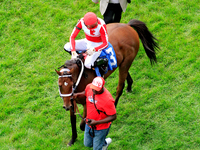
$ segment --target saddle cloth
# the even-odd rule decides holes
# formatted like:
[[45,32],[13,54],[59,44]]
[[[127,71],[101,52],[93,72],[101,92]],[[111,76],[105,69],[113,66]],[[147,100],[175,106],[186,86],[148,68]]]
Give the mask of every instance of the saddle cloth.
[[[107,58],[108,60],[108,70],[112,70],[117,67],[117,60],[115,52],[113,46],[112,47],[111,43],[109,43],[107,48],[102,50],[102,51],[99,57],[102,58]],[[95,71],[97,76],[101,76],[100,71],[99,73],[99,68],[97,67],[95,67]],[[107,73],[106,71],[105,73]]]

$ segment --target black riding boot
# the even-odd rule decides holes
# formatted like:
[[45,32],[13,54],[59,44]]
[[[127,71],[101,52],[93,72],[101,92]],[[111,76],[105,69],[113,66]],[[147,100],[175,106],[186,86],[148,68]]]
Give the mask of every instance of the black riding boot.
[[97,59],[94,64],[94,67],[98,67],[99,69],[99,71],[102,77],[107,71],[108,69],[108,59],[106,58],[97,58]]
[[71,50],[70,52],[68,51],[64,48],[64,50],[70,54],[71,56]]

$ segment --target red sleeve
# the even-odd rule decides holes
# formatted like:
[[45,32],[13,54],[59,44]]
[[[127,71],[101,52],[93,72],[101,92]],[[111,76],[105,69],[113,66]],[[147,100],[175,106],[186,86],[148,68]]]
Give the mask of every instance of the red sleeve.
[[97,51],[100,51],[108,47],[108,37],[105,23],[100,29],[101,38],[103,43],[104,44],[99,45],[101,46],[95,47],[96,52]]
[[81,21],[79,21],[76,26],[73,30],[71,34],[70,39],[71,51],[75,51],[75,39],[78,34],[82,28]]

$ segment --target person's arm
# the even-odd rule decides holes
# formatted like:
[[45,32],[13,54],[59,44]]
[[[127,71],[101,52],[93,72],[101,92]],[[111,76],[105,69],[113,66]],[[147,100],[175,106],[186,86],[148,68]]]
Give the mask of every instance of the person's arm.
[[75,99],[77,103],[82,103],[82,99],[86,99],[85,92],[84,90],[83,92],[75,93],[74,92],[73,99]]
[[89,120],[88,125],[90,126],[94,126],[94,125],[106,123],[114,121],[117,117],[117,115],[115,114],[110,116],[109,116],[104,119],[96,121],[96,120],[91,119],[91,123]]
[[82,28],[80,20],[79,21],[76,26],[73,30],[71,34],[70,39],[71,50],[72,52],[75,51],[75,39],[78,34]]

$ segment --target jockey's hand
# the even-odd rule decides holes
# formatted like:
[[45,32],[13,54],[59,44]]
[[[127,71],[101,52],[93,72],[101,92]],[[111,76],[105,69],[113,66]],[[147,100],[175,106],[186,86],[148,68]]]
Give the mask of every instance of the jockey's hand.
[[77,51],[73,51],[71,52],[72,54],[71,59],[76,59],[78,55],[76,52]]
[[86,54],[90,56],[94,54],[92,53],[95,53],[95,49],[93,48],[91,48],[87,50],[86,53]]

